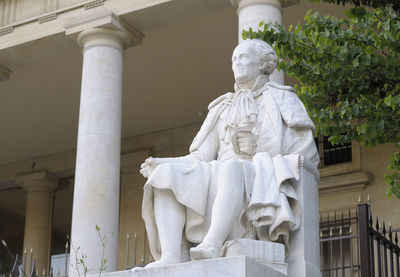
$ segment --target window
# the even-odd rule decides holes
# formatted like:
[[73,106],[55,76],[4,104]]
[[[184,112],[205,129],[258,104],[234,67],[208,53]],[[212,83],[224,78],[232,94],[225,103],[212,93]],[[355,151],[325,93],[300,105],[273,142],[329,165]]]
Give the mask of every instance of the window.
[[352,162],[352,144],[348,143],[340,145],[336,145],[334,146],[328,141],[328,137],[320,135],[315,140],[319,154],[320,158],[320,168],[327,166],[348,162]]

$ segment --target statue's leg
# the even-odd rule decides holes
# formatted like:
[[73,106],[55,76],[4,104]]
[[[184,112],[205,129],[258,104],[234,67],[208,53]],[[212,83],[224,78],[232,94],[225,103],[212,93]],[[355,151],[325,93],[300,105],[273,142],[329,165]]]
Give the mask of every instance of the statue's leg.
[[217,181],[217,192],[212,209],[211,222],[210,228],[202,243],[190,250],[192,260],[198,259],[213,258],[219,257],[221,248],[231,230],[239,217],[243,206],[244,188],[244,165],[242,161],[238,160],[232,160],[222,163],[219,171]]
[[185,222],[185,208],[178,202],[173,194],[170,190],[160,190],[154,188],[154,203],[155,221],[157,226],[160,242],[162,255],[159,260],[149,264],[145,267],[151,267],[167,265],[181,262],[181,256],[182,234]]

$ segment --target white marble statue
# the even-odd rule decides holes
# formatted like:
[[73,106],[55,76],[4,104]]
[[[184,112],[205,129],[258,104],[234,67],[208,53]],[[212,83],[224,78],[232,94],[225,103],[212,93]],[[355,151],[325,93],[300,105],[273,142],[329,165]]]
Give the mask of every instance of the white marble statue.
[[199,259],[220,257],[225,243],[228,239],[247,238],[280,242],[288,246],[289,234],[300,226],[301,207],[297,204],[297,196],[291,182],[299,177],[296,168],[299,155],[303,155],[317,166],[319,159],[313,136],[314,126],[301,102],[291,87],[280,85],[269,81],[268,77],[276,68],[276,54],[268,44],[260,40],[246,40],[237,46],[232,55],[232,67],[236,83],[233,92],[228,92],[210,103],[208,115],[190,147],[190,155],[173,158],[148,158],[142,165],[141,173],[148,179],[144,187],[143,214],[150,244],[151,252],[156,261],[147,266],[152,267]]

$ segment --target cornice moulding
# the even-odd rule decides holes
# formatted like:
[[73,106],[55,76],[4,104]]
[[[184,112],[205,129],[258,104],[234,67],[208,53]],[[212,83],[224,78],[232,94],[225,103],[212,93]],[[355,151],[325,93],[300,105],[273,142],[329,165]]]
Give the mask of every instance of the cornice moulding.
[[57,185],[58,177],[52,174],[47,171],[39,171],[35,172],[31,172],[23,174],[16,176],[15,181],[16,184],[21,186],[25,189],[29,191],[53,191]]
[[127,47],[137,45],[141,43],[144,36],[143,34],[121,20],[119,17],[112,13],[107,12],[101,13],[96,12],[86,17],[82,17],[82,16],[70,18],[65,21],[65,34],[78,42],[81,47],[85,36],[80,35],[86,32],[86,33],[92,29],[94,32],[96,28],[98,31],[105,30],[113,30],[118,31],[124,34],[123,38],[121,37],[123,41],[124,47]]
[[325,177],[321,177],[321,180],[319,186],[319,191],[320,195],[335,192],[343,192],[351,190],[361,190],[365,188],[372,180],[372,176],[368,173],[364,171],[357,171],[338,175],[334,175]]

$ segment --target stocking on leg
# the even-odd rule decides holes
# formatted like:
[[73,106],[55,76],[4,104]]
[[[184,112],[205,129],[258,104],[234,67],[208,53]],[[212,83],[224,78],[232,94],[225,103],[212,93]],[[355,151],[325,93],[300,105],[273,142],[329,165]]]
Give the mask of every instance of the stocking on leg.
[[146,267],[162,266],[181,262],[181,255],[182,233],[185,222],[185,209],[176,199],[170,190],[164,190],[154,189],[154,201],[155,221],[157,226],[160,242],[162,253],[160,259],[147,265]]

